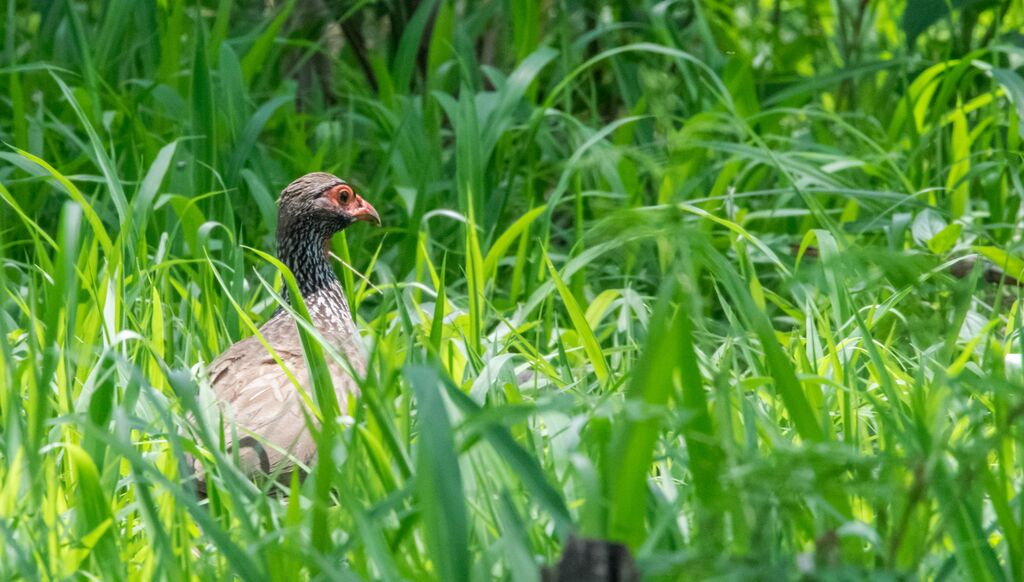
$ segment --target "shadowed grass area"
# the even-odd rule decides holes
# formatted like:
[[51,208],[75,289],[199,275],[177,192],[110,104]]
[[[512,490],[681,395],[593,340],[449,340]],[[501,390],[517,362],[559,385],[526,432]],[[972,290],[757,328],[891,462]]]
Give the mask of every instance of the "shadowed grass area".
[[[0,496],[0,579],[536,579],[573,533],[625,542],[648,579],[1021,579],[1024,575],[1020,280],[1024,280],[1021,240],[1024,7],[1012,0],[982,3],[762,0],[734,2],[421,1],[305,2],[71,0],[4,4],[0,69]],[[292,279],[273,259],[277,192],[309,170],[343,176],[381,212],[384,229],[351,228],[331,243],[335,264],[372,356],[360,399],[335,423],[325,383],[308,386],[313,418],[327,418],[317,468],[282,499],[235,470],[216,422],[186,431],[200,367],[270,317]],[[208,501],[196,499],[184,462],[186,454],[202,459],[211,477]],[[337,355],[306,334],[306,351],[317,364]]]

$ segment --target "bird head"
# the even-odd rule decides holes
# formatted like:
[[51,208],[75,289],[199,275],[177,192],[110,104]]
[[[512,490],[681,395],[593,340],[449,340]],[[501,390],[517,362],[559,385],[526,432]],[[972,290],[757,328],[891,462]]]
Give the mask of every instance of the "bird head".
[[296,229],[312,231],[329,236],[359,221],[366,221],[377,225],[381,224],[378,212],[345,182],[330,173],[314,172],[296,179],[282,191],[279,201],[279,233],[290,231]]

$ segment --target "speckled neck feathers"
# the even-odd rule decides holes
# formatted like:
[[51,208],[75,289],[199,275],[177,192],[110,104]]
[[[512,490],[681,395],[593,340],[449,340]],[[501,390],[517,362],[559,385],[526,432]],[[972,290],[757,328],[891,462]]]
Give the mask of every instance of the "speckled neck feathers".
[[[322,331],[337,332],[347,335],[356,333],[342,287],[329,263],[327,253],[330,238],[349,224],[346,220],[332,216],[308,212],[297,206],[294,196],[288,204],[282,199],[277,236],[278,240],[278,256],[293,273],[300,292],[314,322]],[[325,180],[309,184],[310,189],[323,188]],[[296,191],[296,185],[303,186],[300,180],[289,187]],[[291,300],[286,290],[285,298]]]
[[[341,285],[329,264],[326,253],[326,245],[332,233],[313,228],[280,236],[279,232],[279,257],[295,275],[297,285],[314,324],[322,332],[345,339],[346,346],[358,334]],[[282,317],[286,315],[282,309],[274,317]],[[291,301],[286,291],[284,296]]]
[[293,224],[291,230],[278,232],[278,257],[287,265],[294,275],[301,294],[307,299],[317,292],[333,285],[338,285],[338,281],[327,259],[326,250],[332,232],[315,224],[306,224],[304,229]]

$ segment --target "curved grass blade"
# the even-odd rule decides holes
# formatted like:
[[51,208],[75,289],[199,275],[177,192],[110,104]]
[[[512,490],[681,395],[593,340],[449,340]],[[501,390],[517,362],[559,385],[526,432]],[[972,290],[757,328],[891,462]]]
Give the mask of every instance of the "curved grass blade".
[[460,468],[451,425],[440,389],[442,385],[438,371],[432,367],[417,365],[406,367],[405,374],[415,393],[418,405],[419,444],[416,460],[416,482],[426,544],[432,556],[436,574],[441,581],[466,582],[470,577],[470,558],[466,508]]
[[594,372],[602,387],[606,386],[609,378],[609,369],[602,349],[587,321],[584,313],[581,309],[571,291],[561,279],[549,258],[545,257],[549,273],[576,331],[579,336]]

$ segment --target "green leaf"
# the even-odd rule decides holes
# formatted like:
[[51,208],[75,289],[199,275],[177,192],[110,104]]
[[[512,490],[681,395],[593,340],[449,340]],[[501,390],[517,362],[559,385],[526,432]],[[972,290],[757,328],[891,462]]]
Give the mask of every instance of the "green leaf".
[[541,205],[526,212],[515,221],[494,243],[488,251],[483,266],[483,274],[486,279],[494,277],[498,262],[502,259],[510,246],[518,237],[522,235],[534,220],[547,209],[546,205]]
[[191,80],[191,128],[194,139],[194,158],[192,166],[194,195],[207,193],[213,190],[214,181],[212,172],[216,170],[216,153],[218,141],[215,119],[215,111],[216,107],[210,70],[207,59],[205,37],[202,21],[197,21],[195,27],[195,40]]
[[456,582],[468,582],[470,561],[466,509],[461,474],[450,422],[440,390],[441,384],[437,369],[416,365],[405,368],[405,375],[412,387],[417,399],[418,443],[416,462],[416,486],[424,530],[424,540],[433,560],[436,577],[441,580]]
[[340,415],[339,403],[321,345],[311,332],[312,320],[293,274],[285,264],[274,257],[257,249],[250,249],[264,260],[275,266],[282,275],[288,288],[291,307],[305,325],[297,323],[300,340],[314,390],[316,407],[312,410],[320,421],[320,430],[314,432],[318,450],[322,451],[318,458],[315,475],[316,493],[313,506],[313,523],[311,534],[313,544],[320,552],[326,552],[331,542],[327,519],[327,513],[331,504],[329,498],[335,470],[334,457],[330,452],[334,450],[337,422]]
[[951,7],[956,10],[970,9],[997,4],[992,0],[908,0],[904,8],[902,20],[902,26],[907,38],[908,46],[912,48],[917,37],[932,25],[945,17],[949,12]]
[[483,125],[482,139],[483,155],[485,159],[490,157],[498,141],[504,133],[514,123],[513,109],[520,104],[527,91],[544,68],[559,55],[557,51],[547,47],[541,47],[527,57],[511,74],[499,95],[497,104]]
[[[509,430],[502,425],[487,421],[480,432],[487,441],[512,468],[517,477],[524,483],[533,500],[552,516],[556,529],[563,538],[574,530],[573,522],[561,493],[552,486],[545,475],[544,469],[530,453],[516,442]],[[446,377],[442,377],[449,397],[467,416],[466,424],[470,425],[475,421],[475,417],[486,414],[488,409],[477,404]]]
[[[93,548],[99,563],[114,566],[120,562],[113,533],[109,528],[113,517],[109,499],[104,493],[100,483],[99,473],[92,459],[82,448],[70,443],[65,443],[64,447],[67,452],[77,480],[78,518],[80,532],[90,538],[90,544]],[[121,568],[107,571],[106,575],[118,579],[122,578]]]
[[[626,415],[616,431],[609,448],[609,462],[605,467],[609,501],[608,534],[614,539],[622,540],[635,549],[645,541],[648,491],[655,445],[664,426],[661,418],[679,377],[681,389],[676,399],[686,416],[682,429],[688,451],[689,467],[705,526],[718,521],[723,510],[721,477],[724,455],[717,444],[695,346],[693,316],[699,312],[692,298],[697,292],[692,274],[678,265],[680,272],[668,279],[663,285],[653,312],[647,341],[632,374],[627,392],[627,405],[640,412]],[[710,539],[725,532],[720,524],[698,533]],[[678,308],[671,305],[677,297],[680,302]]]
[[609,377],[609,370],[601,347],[588,323],[584,312],[578,304],[570,289],[565,285],[548,257],[544,257],[554,284],[584,348],[594,372],[603,387],[607,384]]
[[966,117],[958,108],[952,118],[952,132],[950,157],[951,163],[946,182],[946,189],[950,197],[950,214],[954,220],[963,216],[968,209],[969,193],[969,182],[966,178],[970,171],[971,166],[970,155],[970,140]]
[[435,306],[432,318],[429,342],[437,354],[441,353],[444,325],[444,320],[447,302],[445,281],[446,273],[447,254],[445,254],[442,263],[437,284],[437,295],[435,299]]
[[400,96],[410,92],[412,75],[417,58],[417,54],[422,44],[424,34],[428,26],[436,25],[436,19],[432,18],[437,8],[438,0],[429,0],[424,2],[420,2],[401,34],[397,52],[393,62],[393,88]]
[[1024,280],[1024,260],[1010,254],[1004,250],[993,246],[978,246],[973,249],[990,260],[1007,274],[1019,280]]
[[945,227],[932,237],[928,242],[928,248],[934,253],[938,255],[945,255],[953,248],[959,239],[962,231],[962,225],[959,223],[954,223]]
[[271,116],[281,107],[294,101],[293,95],[283,95],[274,98],[261,105],[248,121],[241,135],[235,144],[234,150],[230,159],[226,179],[228,184],[235,184],[241,172],[251,153],[255,148],[260,135]]
[[260,71],[265,69],[269,55],[279,33],[291,14],[296,4],[296,0],[286,0],[275,17],[260,34],[242,60],[242,72],[247,86],[251,85],[254,76]]
[[93,156],[104,177],[107,187],[117,211],[121,228],[126,230],[130,225],[131,216],[128,212],[128,204],[113,162],[107,153],[103,144],[84,111],[79,104],[70,88],[58,77],[51,72],[52,76],[78,117],[89,138]]
[[803,387],[796,374],[792,362],[780,346],[768,316],[756,306],[746,286],[730,262],[709,246],[703,244],[702,251],[708,267],[722,283],[728,292],[737,311],[741,314],[760,341],[764,356],[778,392],[781,397],[796,430],[803,439],[814,442],[823,441],[825,436],[806,397]]
[[139,229],[144,228],[152,208],[154,200],[159,191],[175,155],[178,141],[174,140],[160,149],[145,176],[132,202],[132,211],[136,216],[140,224]]
[[1015,107],[1018,123],[1018,130],[1020,137],[1024,137],[1024,79],[1015,71],[1003,68],[993,68],[991,72],[993,76],[1000,84],[1004,89]]

